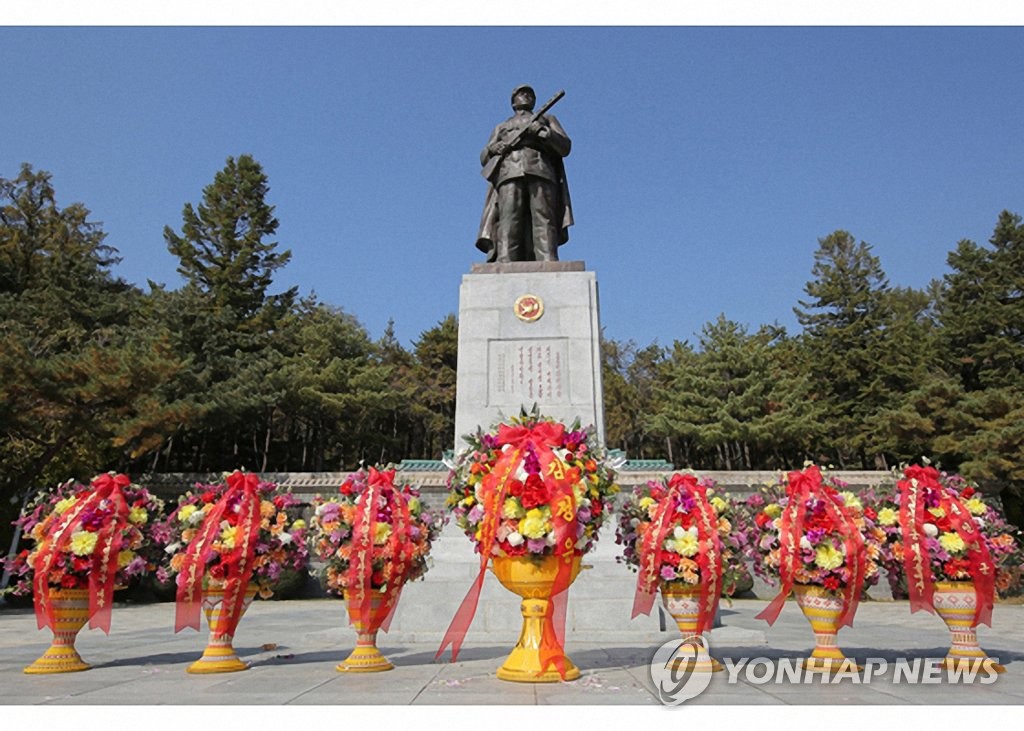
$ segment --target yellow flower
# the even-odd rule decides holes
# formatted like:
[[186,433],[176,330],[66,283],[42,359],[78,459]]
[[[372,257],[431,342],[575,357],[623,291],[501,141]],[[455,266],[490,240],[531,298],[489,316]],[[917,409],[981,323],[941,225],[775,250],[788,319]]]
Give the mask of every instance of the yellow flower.
[[98,538],[97,534],[89,531],[78,531],[72,534],[71,541],[71,550],[73,554],[80,556],[84,556],[92,554],[96,546]]
[[887,507],[880,509],[877,515],[877,520],[880,525],[887,526],[891,526],[896,524],[898,520],[898,512],[892,508]]
[[391,526],[384,522],[378,522],[375,524],[374,537],[374,545],[383,545],[391,534]]
[[308,526],[307,525],[306,521],[302,519],[296,519],[292,524],[290,530],[294,531],[304,529]]
[[517,499],[513,497],[508,497],[503,504],[502,516],[507,519],[522,519],[526,514],[525,510]]
[[638,507],[643,510],[648,510],[652,506],[656,504],[655,500],[649,496],[645,496],[640,499],[638,503]]
[[841,493],[845,506],[857,510],[862,510],[862,504],[856,495],[849,491],[845,491]]
[[228,526],[223,528],[220,535],[220,539],[225,549],[229,550],[235,547],[236,536],[237,528],[234,526]]
[[123,550],[118,553],[118,569],[124,568],[133,561],[136,556],[135,552],[128,550]]
[[685,533],[679,538],[670,539],[667,543],[670,550],[682,556],[686,557],[695,556],[699,549],[699,542],[696,535],[689,533]]
[[776,518],[780,516],[782,511],[781,507],[778,503],[773,503],[766,506],[763,511],[766,514],[771,518]]
[[407,503],[410,514],[417,515],[422,512],[422,505],[420,499],[417,497],[410,497]]
[[528,511],[525,517],[519,523],[518,532],[528,538],[541,538],[551,530],[551,525],[549,520],[540,509],[535,508]]
[[720,514],[727,510],[728,506],[726,501],[719,497],[716,496],[711,498],[710,502],[716,513]]
[[128,518],[131,523],[135,525],[144,525],[148,520],[148,513],[143,507],[132,507],[129,512]]
[[830,545],[825,544],[820,546],[816,549],[815,558],[815,564],[819,567],[826,570],[833,570],[839,567],[843,564],[843,554]]
[[58,502],[54,508],[54,513],[58,515],[63,513],[75,504],[77,501],[77,497],[69,497]]
[[277,511],[272,501],[262,500],[260,504],[260,514],[262,518],[269,518],[274,516]]
[[928,508],[928,512],[932,514],[935,518],[940,518],[945,517],[946,513],[944,509],[940,507],[931,507],[933,508]]
[[978,497],[973,497],[965,502],[965,507],[974,515],[983,515],[986,511],[986,506]]
[[459,504],[466,508],[471,508],[476,501],[474,496],[466,496]]
[[181,522],[185,522],[197,511],[197,506],[189,504],[181,507],[178,511],[178,520]]
[[963,551],[966,547],[965,543],[957,533],[953,532],[943,532],[938,538],[940,546],[946,551],[952,554]]

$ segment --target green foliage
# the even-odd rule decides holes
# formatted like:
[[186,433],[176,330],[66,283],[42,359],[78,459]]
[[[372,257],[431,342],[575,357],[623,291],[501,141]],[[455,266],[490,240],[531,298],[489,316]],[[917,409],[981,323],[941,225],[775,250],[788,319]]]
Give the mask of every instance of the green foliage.
[[174,422],[183,406],[168,402],[161,393],[162,384],[183,367],[170,345],[168,332],[145,319],[142,294],[108,271],[116,260],[114,250],[103,244],[104,233],[81,204],[59,208],[49,174],[24,165],[15,180],[0,179],[0,333],[5,347],[0,348],[0,431],[6,438],[0,441],[0,499],[14,499],[28,488],[52,484],[72,476],[87,480],[103,465],[134,459],[160,442],[166,424]]

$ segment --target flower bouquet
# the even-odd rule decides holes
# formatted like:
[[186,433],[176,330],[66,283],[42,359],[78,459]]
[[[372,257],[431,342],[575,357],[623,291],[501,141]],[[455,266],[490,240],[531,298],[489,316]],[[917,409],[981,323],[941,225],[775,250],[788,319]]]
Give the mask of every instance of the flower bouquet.
[[[947,625],[952,635],[952,646],[944,663],[950,667],[987,660],[977,641],[976,628],[981,623],[990,625],[995,593],[999,587],[1008,588],[1021,560],[1020,546],[999,511],[960,476],[940,474],[935,467],[913,465],[905,468],[896,485],[896,494],[879,502],[877,520],[885,534],[883,562],[899,584],[906,586],[912,613],[922,609],[937,612]],[[993,669],[998,672],[1004,668],[993,663]]]
[[530,682],[548,682],[579,677],[579,670],[568,660],[563,650],[565,611],[568,587],[578,574],[581,558],[594,544],[618,486],[593,429],[581,430],[578,421],[569,427],[534,412],[500,424],[490,432],[467,437],[471,446],[460,454],[448,477],[449,496],[447,503],[459,525],[472,540],[480,557],[480,571],[442,641],[437,657],[451,644],[454,661],[474,615],[488,563],[504,587],[521,596],[524,625],[518,645],[497,673],[500,679]]
[[621,508],[616,540],[624,546],[622,560],[639,573],[632,617],[650,612],[659,586],[666,609],[676,622],[685,640],[697,645],[694,672],[721,671],[721,666],[707,654],[701,635],[711,628],[725,584],[735,585],[736,578],[744,568],[738,544],[731,534],[731,524],[727,516],[732,511],[730,502],[715,493],[709,481],[697,479],[694,475],[677,473],[667,479],[653,480],[635,489]]
[[313,554],[324,563],[322,571],[327,591],[345,597],[350,620],[357,632],[356,649],[336,669],[342,672],[372,672],[389,670],[393,667],[376,647],[376,635],[380,629],[387,631],[404,583],[423,577],[428,568],[428,556],[431,546],[446,522],[445,515],[424,509],[418,490],[407,484],[395,485],[395,471],[372,468],[349,475],[339,489],[339,494],[330,498],[316,497],[308,538]]
[[305,535],[306,525],[300,516],[300,503],[288,492],[277,493],[274,483],[262,482],[256,474],[237,471],[227,476],[224,485],[200,485],[180,498],[177,507],[160,526],[167,541],[168,564],[157,578],[164,580],[177,574],[176,632],[186,627],[199,628],[200,606],[205,611],[211,630],[209,643],[202,657],[187,669],[192,673],[230,672],[248,668],[233,651],[232,640],[238,623],[258,591],[265,598],[273,594],[272,586],[285,569],[304,571],[309,561]]
[[812,465],[801,471],[790,472],[785,483],[768,486],[761,495],[753,496],[747,503],[755,507],[754,523],[762,532],[746,549],[760,575],[770,579],[778,578],[781,584],[780,593],[758,617],[774,624],[791,590],[815,631],[816,646],[810,658],[804,661],[804,668],[834,672],[843,669],[845,658],[836,643],[838,629],[852,623],[861,593],[867,581],[877,581],[880,548],[874,526],[866,517],[859,499],[851,492],[840,493],[836,488],[844,486],[831,478],[824,478],[818,467]]
[[51,648],[24,671],[33,674],[81,671],[89,669],[74,648],[75,637],[85,622],[109,634],[114,590],[125,587],[133,579],[153,570],[160,550],[152,530],[153,520],[159,517],[164,504],[144,488],[134,485],[126,475],[110,473],[95,477],[87,487],[69,480],[52,492],[42,491],[30,502],[22,516],[15,522],[36,545],[33,549],[21,551],[8,566],[15,580],[8,592],[14,595],[32,594],[39,628],[49,627],[55,636]]

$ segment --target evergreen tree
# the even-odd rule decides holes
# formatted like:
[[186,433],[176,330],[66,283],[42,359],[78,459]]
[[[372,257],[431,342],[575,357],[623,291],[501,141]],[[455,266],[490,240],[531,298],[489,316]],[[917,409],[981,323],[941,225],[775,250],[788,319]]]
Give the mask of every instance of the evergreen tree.
[[877,366],[886,347],[886,332],[890,319],[887,299],[890,288],[879,261],[865,242],[858,243],[848,232],[839,230],[820,240],[812,271],[814,278],[805,285],[808,301],[801,300],[794,311],[804,330],[802,339],[814,394],[826,410],[830,429],[825,442],[820,446],[834,456],[840,467],[847,468],[851,463],[877,467],[876,453],[869,456],[871,423],[880,410],[889,406],[890,393],[884,383],[884,375]]
[[[141,293],[110,273],[117,252],[103,243],[104,234],[99,225],[88,221],[89,211],[79,203],[59,208],[49,174],[24,165],[15,180],[0,180],[0,397],[0,496],[16,499],[17,493],[73,477],[87,479],[101,469],[123,469],[153,448],[182,415],[182,406],[174,403],[163,390],[166,381],[183,367],[172,351],[168,332],[144,317]],[[2,521],[0,533],[6,532],[8,522]]]

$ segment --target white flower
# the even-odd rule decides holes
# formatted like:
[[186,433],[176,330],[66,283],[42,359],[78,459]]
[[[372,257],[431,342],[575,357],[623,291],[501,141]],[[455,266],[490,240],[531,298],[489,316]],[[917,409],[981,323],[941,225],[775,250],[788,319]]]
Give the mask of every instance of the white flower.
[[680,539],[686,534],[686,530],[681,526],[676,526],[673,531],[673,538]]
[[197,510],[188,517],[187,523],[191,525],[196,525],[202,523],[206,516],[206,512],[202,510]]
[[698,536],[699,531],[697,525],[693,525],[688,528],[686,532],[690,535],[693,536]]
[[176,553],[180,550],[182,546],[182,542],[176,542],[169,545],[164,549],[168,555],[172,555]]
[[630,522],[630,527],[635,528],[639,525],[641,521],[637,518],[631,518],[629,522]]
[[514,547],[521,545],[524,541],[524,537],[517,531],[513,531],[508,535],[507,540],[510,545]]
[[936,537],[938,534],[938,529],[934,524],[930,523],[924,523],[923,528],[925,535],[929,537]]
[[293,539],[291,534],[285,532],[281,532],[278,537],[282,545],[287,545],[291,544]]
[[800,540],[800,545],[801,549],[811,549],[812,545],[807,536],[802,536]]

